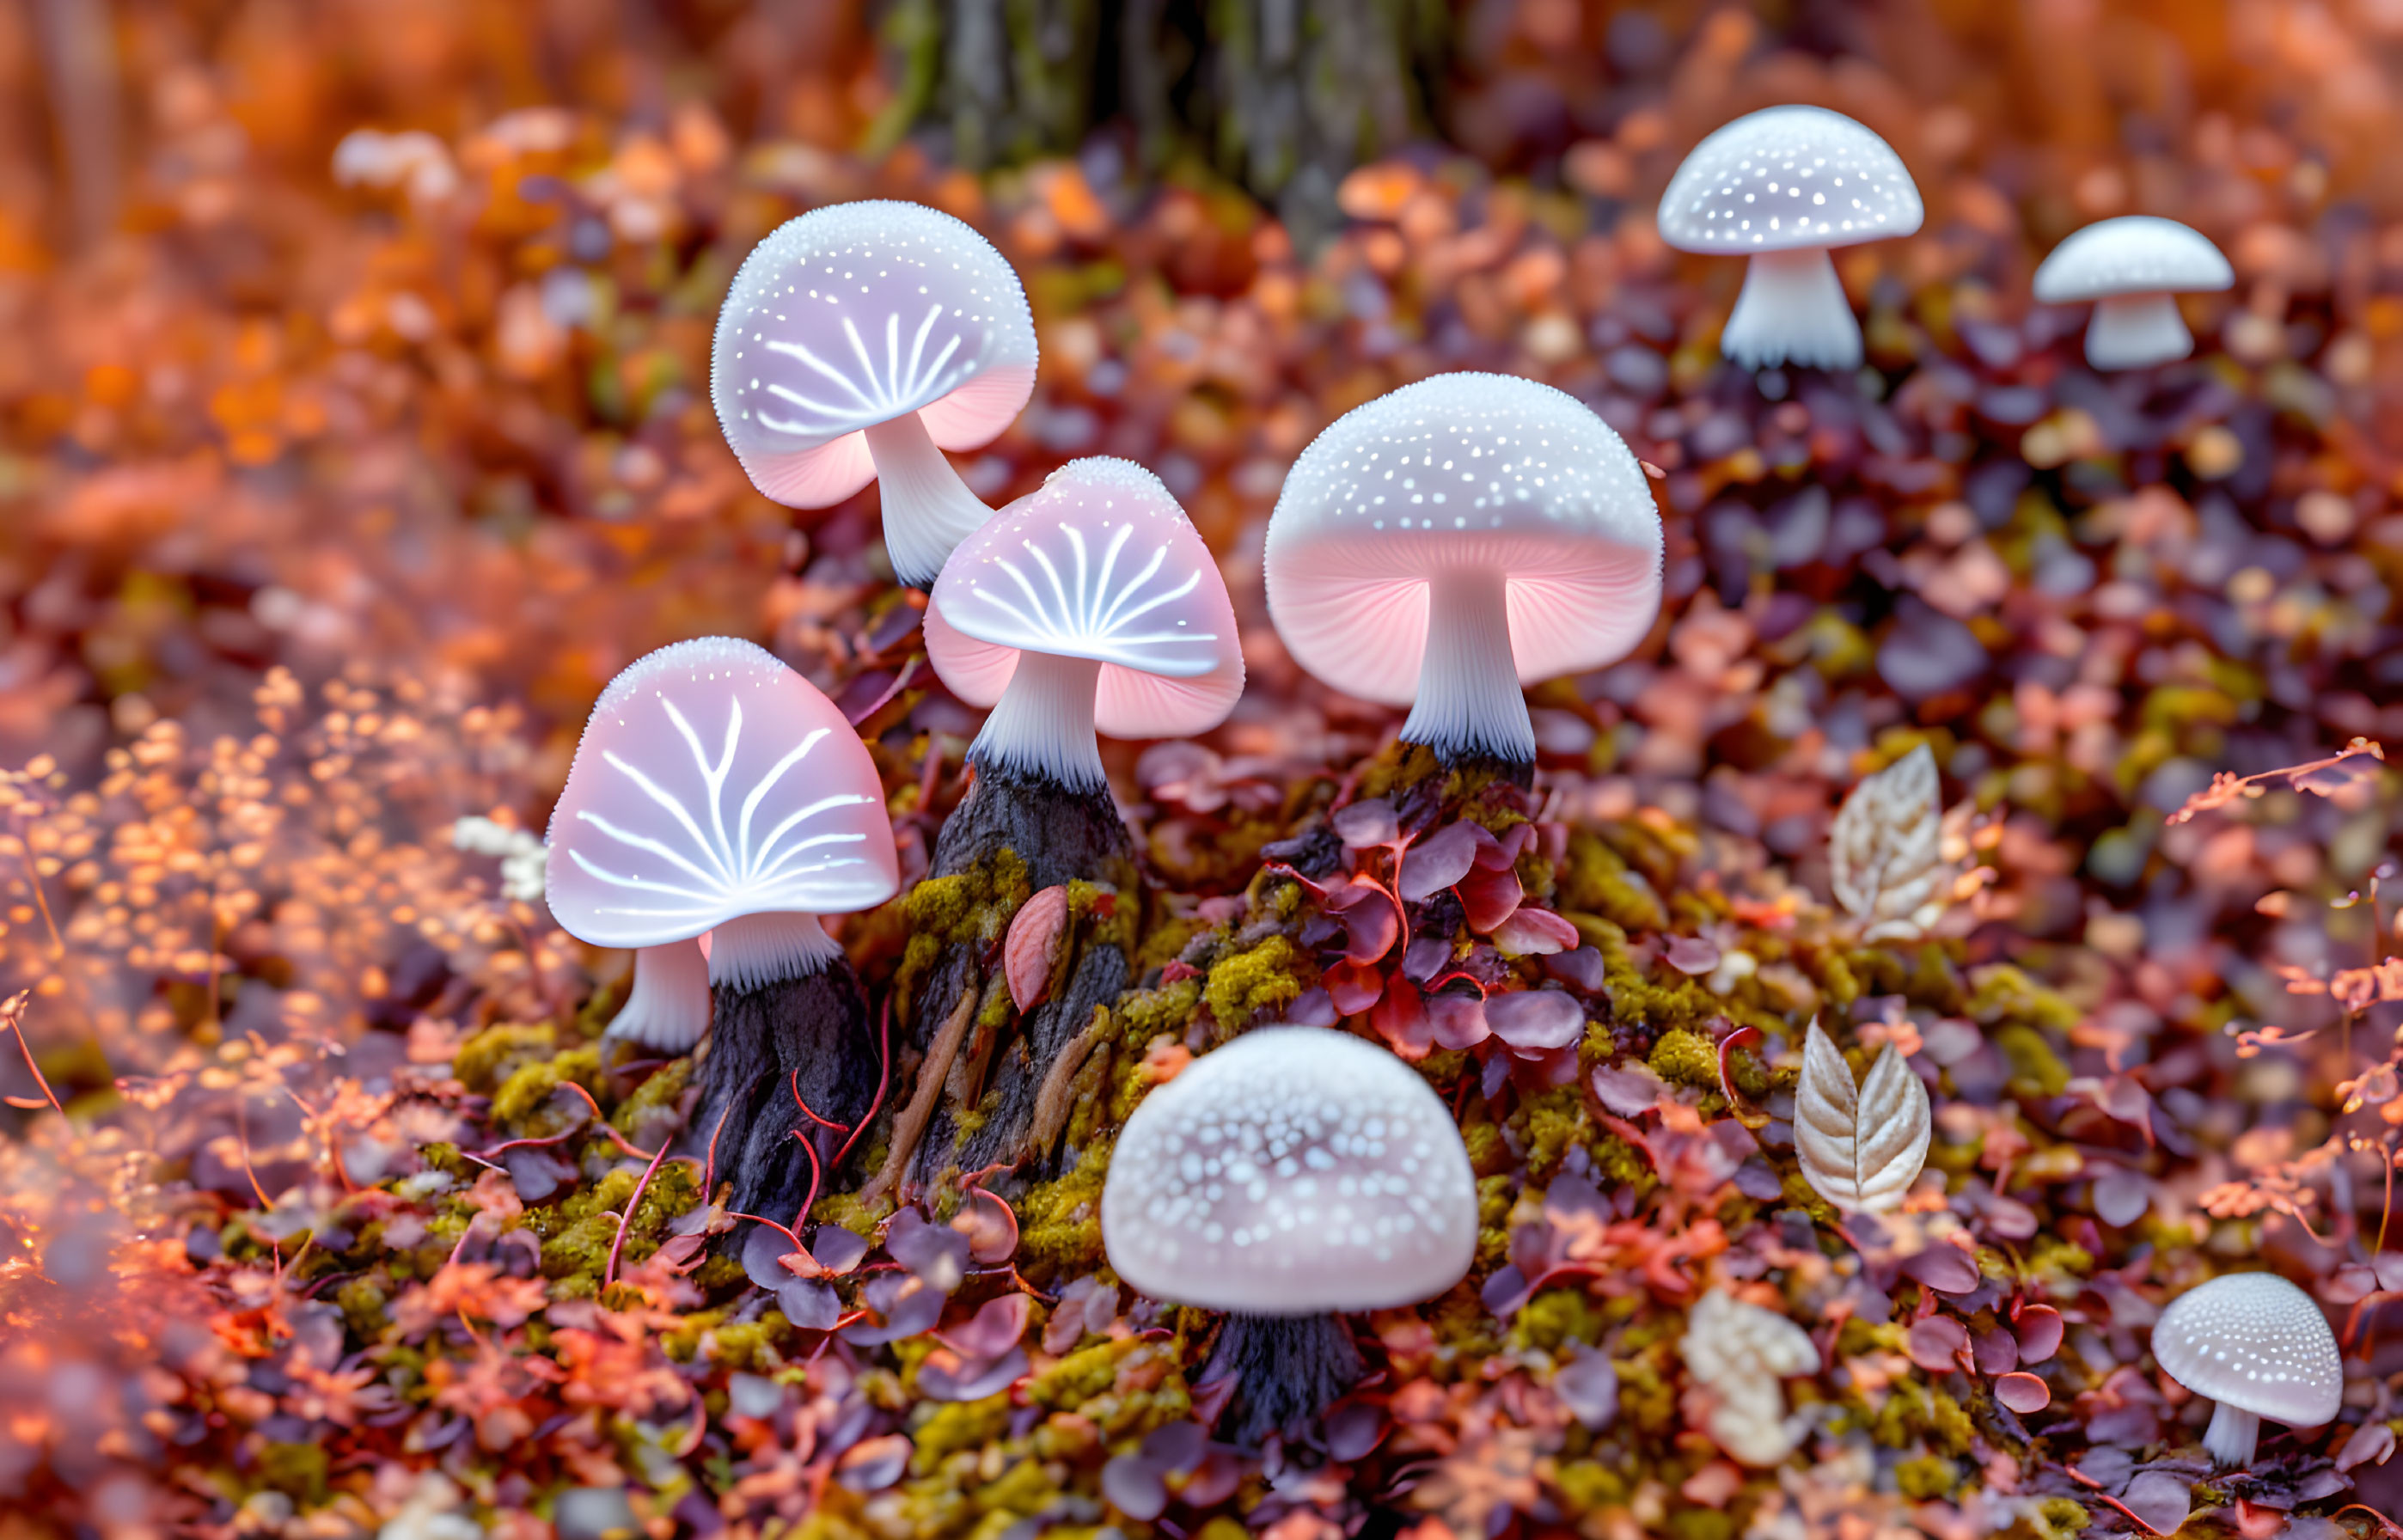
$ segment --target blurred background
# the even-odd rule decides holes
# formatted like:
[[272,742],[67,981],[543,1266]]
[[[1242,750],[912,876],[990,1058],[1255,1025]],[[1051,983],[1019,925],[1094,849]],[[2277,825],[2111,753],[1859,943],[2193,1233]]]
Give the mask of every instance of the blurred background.
[[[2193,312],[2271,394],[2358,446],[2318,511],[2350,529],[2382,508],[2396,395],[2384,362],[2403,320],[2403,166],[2396,160],[2403,7],[2397,0],[1807,0],[1751,4],[1551,0],[10,0],[0,7],[0,760],[45,752],[72,769],[162,715],[239,726],[259,668],[283,661],[313,682],[365,661],[531,702],[563,773],[565,735],[602,680],[649,645],[706,628],[760,635],[826,682],[860,650],[835,617],[872,581],[874,497],[799,518],[753,494],[715,433],[703,375],[714,307],[742,254],[775,223],[825,201],[878,193],[923,199],[970,217],[1022,268],[1042,334],[1043,381],[1021,423],[965,468],[998,501],[1074,453],[1131,454],[1164,475],[1245,585],[1248,552],[1291,455],[1335,413],[1440,368],[1512,368],[1579,394],[1671,476],[1673,606],[1707,586],[1733,605],[1760,582],[1829,599],[1850,582],[1771,548],[1818,540],[1836,567],[1887,539],[1894,505],[1930,506],[1971,489],[2006,510],[2030,471],[2104,493],[2131,478],[2023,366],[2026,274],[2077,224],[2133,210],[2186,218],[2231,250],[2241,286]],[[1930,208],[1922,234],[1844,255],[1880,368],[1949,357],[1981,372],[1976,422],[1903,411],[1892,435],[1832,448],[1766,397],[1715,399],[1715,339],[1740,271],[1663,250],[1650,207],[1684,151],[1727,117],[1787,99],[1821,102],[1867,120],[1906,157]],[[2202,465],[2269,492],[2268,423],[2203,437]],[[1874,633],[1895,612],[1868,580],[1852,621]],[[1256,676],[1306,694],[1263,635]],[[1803,468],[1822,490],[1799,516],[1788,506]]]

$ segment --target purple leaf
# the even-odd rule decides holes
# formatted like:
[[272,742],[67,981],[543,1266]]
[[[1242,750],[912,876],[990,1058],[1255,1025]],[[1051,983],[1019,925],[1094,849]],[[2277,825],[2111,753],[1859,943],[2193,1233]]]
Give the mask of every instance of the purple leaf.
[[819,1228],[811,1239],[810,1251],[819,1266],[831,1275],[843,1275],[854,1269],[868,1254],[869,1247],[867,1240],[840,1225],[828,1225]]
[[1551,1388],[1574,1417],[1586,1427],[1598,1432],[1607,1428],[1615,1420],[1618,1408],[1618,1380],[1608,1356],[1597,1351],[1583,1349],[1556,1372]]
[[831,1285],[820,1280],[792,1278],[776,1288],[779,1309],[792,1325],[802,1330],[826,1331],[833,1329],[841,1315],[840,1301]]
[[1389,844],[1399,838],[1397,816],[1392,803],[1381,798],[1353,803],[1332,814],[1331,824],[1338,837],[1347,848],[1356,850]]
[[1586,1012],[1573,996],[1559,991],[1541,990],[1493,996],[1484,1003],[1483,1020],[1489,1031],[1515,1049],[1544,1050],[1562,1048],[1577,1043],[1585,1033]]
[[960,1402],[980,1400],[1002,1392],[1029,1370],[1029,1359],[1021,1349],[1013,1348],[998,1360],[987,1361],[966,1358],[947,1349],[938,1349],[922,1362],[915,1380],[920,1393],[934,1400]]
[[934,1224],[914,1207],[896,1213],[887,1223],[884,1234],[885,1249],[892,1257],[940,1293],[947,1294],[959,1287],[971,1252],[969,1237],[947,1226]]
[[1157,1519],[1167,1507],[1168,1492],[1160,1474],[1146,1461],[1136,1455],[1121,1455],[1106,1463],[1102,1473],[1102,1491],[1109,1503],[1131,1519],[1145,1522]]
[[1470,871],[1478,853],[1479,834],[1489,840],[1493,838],[1476,825],[1453,823],[1413,845],[1403,856],[1396,886],[1401,898],[1415,903],[1456,883]]

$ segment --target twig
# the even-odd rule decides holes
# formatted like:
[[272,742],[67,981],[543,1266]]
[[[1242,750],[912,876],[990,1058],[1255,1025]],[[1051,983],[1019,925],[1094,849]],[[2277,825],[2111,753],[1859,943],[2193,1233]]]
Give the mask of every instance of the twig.
[[897,1184],[931,1117],[950,1068],[976,1014],[979,992],[972,982],[963,988],[961,998],[938,1034],[919,1072],[918,1083],[911,1099],[896,1119],[892,1146],[883,1166],[860,1191],[861,1201],[871,1201]]
[[810,1137],[800,1129],[790,1130],[793,1137],[798,1140],[810,1158],[813,1169],[813,1177],[808,1194],[796,1215],[793,1231],[798,1239],[798,1228],[807,1221],[817,1196],[824,1173],[823,1164]]
[[64,1117],[64,1109],[35,1059],[23,1032],[21,1023],[32,992],[21,990],[4,1003],[0,1003],[0,1025],[5,1025],[15,1036],[24,1061],[51,1107]]
[[1034,1108],[1031,1147],[1035,1154],[1047,1154],[1064,1129],[1071,1108],[1070,1098],[1073,1083],[1100,1037],[1105,1008],[1096,1006],[1086,1028],[1061,1051],[1041,1083]]

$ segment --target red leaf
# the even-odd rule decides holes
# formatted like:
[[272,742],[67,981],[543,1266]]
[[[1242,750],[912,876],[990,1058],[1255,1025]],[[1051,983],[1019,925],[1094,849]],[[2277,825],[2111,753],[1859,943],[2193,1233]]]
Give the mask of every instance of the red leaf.
[[1068,897],[1065,886],[1052,886],[1032,895],[1013,918],[1006,936],[1004,950],[1005,975],[1013,1004],[1022,1013],[1040,1003],[1048,993],[1051,969],[1067,920]]
[[1480,865],[1473,867],[1455,885],[1470,928],[1479,934],[1489,934],[1510,918],[1523,898],[1523,890],[1515,871],[1507,867],[1495,871]]
[[2035,1374],[2022,1371],[2015,1371],[1997,1377],[1993,1387],[1996,1399],[2014,1412],[2025,1416],[2043,1409],[2050,1404],[2050,1391],[2046,1382]]

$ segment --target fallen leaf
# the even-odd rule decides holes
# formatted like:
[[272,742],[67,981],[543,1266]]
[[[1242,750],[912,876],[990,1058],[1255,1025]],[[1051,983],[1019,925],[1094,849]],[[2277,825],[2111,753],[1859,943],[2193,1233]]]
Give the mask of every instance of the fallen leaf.
[[1864,1084],[1856,1088],[1849,1066],[1814,1019],[1808,1030],[1794,1123],[1796,1145],[1805,1180],[1827,1201],[1847,1212],[1881,1213],[1898,1206],[1922,1170],[1930,1144],[1933,1123],[1927,1091],[1906,1060],[1890,1047],[1881,1053]]
[[1864,778],[1846,798],[1830,826],[1828,849],[1831,886],[1840,904],[1865,926],[1865,939],[1912,939],[1925,933],[1941,916],[1951,886],[1952,869],[1942,858],[1938,777],[1932,752],[1924,743],[1884,770]]
[[1065,887],[1054,885],[1034,894],[1012,919],[1004,944],[1004,972],[1014,1006],[1023,1014],[1047,997],[1053,963],[1067,922],[1068,897]]

